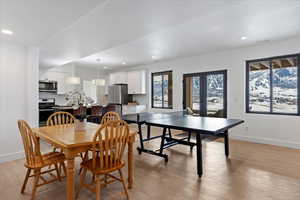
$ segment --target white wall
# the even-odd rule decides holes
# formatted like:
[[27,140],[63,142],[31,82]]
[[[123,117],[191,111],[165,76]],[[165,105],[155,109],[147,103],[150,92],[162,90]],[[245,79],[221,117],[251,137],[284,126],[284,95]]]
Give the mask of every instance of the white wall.
[[30,48],[16,44],[5,42],[0,40],[0,112],[2,117],[0,121],[0,162],[11,160],[18,158],[23,157],[23,146],[17,125],[17,120],[22,119],[27,120],[31,126],[38,126],[38,55],[38,49],[33,47]]
[[[296,116],[269,115],[253,114],[245,114],[245,62],[246,60],[290,54],[300,53],[300,37],[287,40],[269,43],[265,43],[260,45],[220,52],[207,54],[199,56],[189,57],[154,63],[150,65],[139,66],[139,69],[144,68],[149,70],[148,77],[148,95],[144,97],[136,97],[140,103],[146,103],[150,108],[151,78],[151,72],[155,72],[169,70],[173,70],[173,110],[182,110],[182,80],[183,74],[188,73],[210,71],[228,69],[228,117],[244,119],[245,123],[241,126],[231,129],[231,137],[244,140],[290,147],[296,148],[300,148],[300,117]],[[160,111],[162,110],[148,108],[151,111]]]
[[29,47],[27,53],[27,110],[28,118],[30,125],[34,126],[38,126],[39,115],[38,106],[38,90],[39,84],[38,86],[39,74],[39,49],[36,47]]

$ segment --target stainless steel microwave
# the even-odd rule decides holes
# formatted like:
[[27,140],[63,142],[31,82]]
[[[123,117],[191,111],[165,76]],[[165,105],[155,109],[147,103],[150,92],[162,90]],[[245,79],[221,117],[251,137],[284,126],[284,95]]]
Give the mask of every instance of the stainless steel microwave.
[[57,93],[57,82],[55,81],[44,80],[40,80],[39,83],[39,92],[46,92]]

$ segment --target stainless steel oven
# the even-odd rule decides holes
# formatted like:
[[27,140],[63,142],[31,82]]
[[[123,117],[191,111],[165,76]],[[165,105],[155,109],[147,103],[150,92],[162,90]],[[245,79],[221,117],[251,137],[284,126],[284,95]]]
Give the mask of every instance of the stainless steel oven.
[[39,92],[46,92],[57,93],[57,82],[55,81],[44,80],[40,80],[39,83]]
[[50,115],[54,113],[55,99],[56,98],[40,98],[39,101],[39,125],[42,126],[46,125],[47,120]]

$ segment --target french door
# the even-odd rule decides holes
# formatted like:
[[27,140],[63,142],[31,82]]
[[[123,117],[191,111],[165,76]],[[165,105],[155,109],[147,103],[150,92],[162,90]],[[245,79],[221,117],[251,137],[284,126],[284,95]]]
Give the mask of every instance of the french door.
[[184,74],[183,77],[183,108],[186,109],[189,107],[195,113],[201,116],[220,117],[227,117],[227,70],[222,70],[223,71],[200,72],[202,73]]

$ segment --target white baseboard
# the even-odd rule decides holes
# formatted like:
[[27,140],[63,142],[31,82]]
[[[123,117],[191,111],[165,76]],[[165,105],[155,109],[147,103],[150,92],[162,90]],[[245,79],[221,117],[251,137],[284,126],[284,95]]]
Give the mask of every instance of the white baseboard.
[[266,138],[256,138],[247,136],[239,135],[231,135],[230,138],[238,140],[246,141],[251,142],[263,144],[268,144],[278,146],[286,147],[296,149],[300,149],[300,143],[289,142],[285,141],[274,140]]
[[[25,156],[24,151],[20,151],[20,152],[9,153],[5,154],[0,154],[0,163],[7,162],[15,160],[24,158]],[[47,152],[52,151],[52,146],[48,143],[47,143],[42,140],[41,141],[40,143],[41,147],[41,152],[43,153]]]
[[12,161],[18,159],[24,158],[24,152],[22,151],[23,152],[19,152],[4,154],[0,155],[0,163]]

